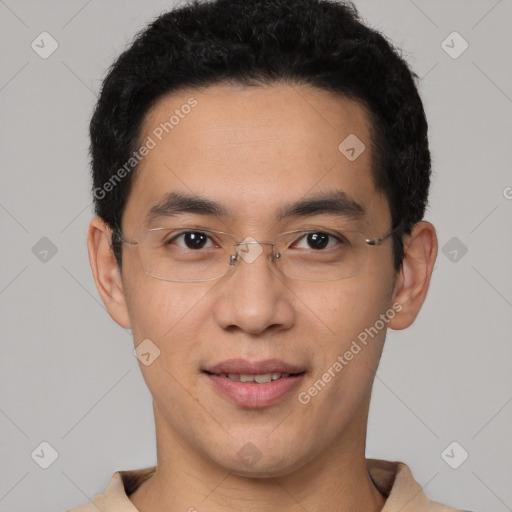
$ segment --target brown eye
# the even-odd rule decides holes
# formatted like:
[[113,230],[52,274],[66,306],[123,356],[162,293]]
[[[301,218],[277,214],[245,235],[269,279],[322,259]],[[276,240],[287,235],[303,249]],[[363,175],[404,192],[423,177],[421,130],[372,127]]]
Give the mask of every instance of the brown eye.
[[166,241],[166,245],[169,245],[173,242],[182,239],[181,243],[175,243],[180,247],[186,249],[191,249],[196,250],[204,248],[210,238],[209,236],[202,232],[196,231],[187,231],[189,232],[182,233],[174,237],[167,242]]
[[[311,232],[304,235],[296,244],[300,248],[308,249],[319,250],[332,247],[338,239],[333,235],[328,233],[322,232]],[[306,246],[300,247],[300,241],[305,239]],[[330,241],[332,243],[329,245]]]
[[311,233],[307,235],[307,241],[310,246],[315,249],[321,249],[325,248],[328,244],[329,240],[329,235],[328,235],[324,233]]

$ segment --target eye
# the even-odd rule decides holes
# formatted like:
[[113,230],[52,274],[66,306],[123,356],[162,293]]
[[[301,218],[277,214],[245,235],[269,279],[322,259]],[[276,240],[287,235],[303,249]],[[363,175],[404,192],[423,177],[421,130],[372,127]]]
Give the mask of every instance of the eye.
[[174,241],[180,247],[184,249],[190,249],[197,250],[210,247],[214,245],[206,246],[208,240],[213,241],[206,233],[198,231],[187,231],[174,236],[164,242],[164,245],[171,245]]
[[[303,235],[295,244],[301,249],[307,249],[322,250],[326,248],[330,248],[336,245],[335,241],[339,242],[343,242],[345,240],[338,238],[340,237],[324,232],[319,231],[317,232],[309,232]],[[299,245],[301,240],[306,242],[307,246],[302,245],[302,246]]]

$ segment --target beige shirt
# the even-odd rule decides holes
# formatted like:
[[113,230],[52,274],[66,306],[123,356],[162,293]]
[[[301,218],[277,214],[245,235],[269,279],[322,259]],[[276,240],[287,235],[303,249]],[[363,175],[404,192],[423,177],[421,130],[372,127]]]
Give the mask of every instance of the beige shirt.
[[[387,500],[381,512],[464,512],[427,499],[420,485],[415,481],[409,468],[405,463],[388,461],[376,459],[367,459],[367,466],[372,479],[380,492],[387,496]],[[114,473],[108,486],[104,493],[95,495],[93,503],[89,503],[73,509],[67,512],[98,512],[98,508],[102,512],[139,512],[128,498],[144,481],[151,477],[156,468],[152,467],[136,470],[118,471]]]

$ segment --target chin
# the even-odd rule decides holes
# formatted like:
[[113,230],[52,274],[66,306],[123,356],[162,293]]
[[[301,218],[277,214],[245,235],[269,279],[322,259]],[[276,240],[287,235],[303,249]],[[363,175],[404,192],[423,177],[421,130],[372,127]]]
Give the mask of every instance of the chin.
[[267,447],[263,450],[259,450],[255,445],[249,441],[236,451],[235,458],[225,456],[230,452],[225,452],[219,457],[213,457],[217,464],[231,473],[241,477],[260,478],[281,477],[290,474],[302,466],[305,462],[306,457],[295,450],[290,450],[287,443],[281,445],[282,453],[274,447]]
[[297,469],[297,465],[281,464],[276,463],[272,464],[267,464],[259,463],[252,467],[250,467],[238,461],[232,461],[232,466],[224,468],[231,473],[238,476],[248,478],[262,479],[283,477],[293,472]]

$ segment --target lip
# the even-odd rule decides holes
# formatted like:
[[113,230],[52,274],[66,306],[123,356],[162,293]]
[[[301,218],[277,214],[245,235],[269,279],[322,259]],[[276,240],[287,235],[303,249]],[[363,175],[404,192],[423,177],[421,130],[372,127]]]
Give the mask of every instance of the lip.
[[[238,406],[252,408],[267,407],[279,401],[294,390],[303,380],[306,374],[306,369],[278,359],[271,359],[253,362],[238,358],[224,361],[206,368],[203,372],[216,390]],[[272,373],[291,374],[287,377],[282,377],[269,383],[239,382],[219,375],[219,374],[236,374],[252,375]]]
[[270,406],[283,398],[299,385],[305,377],[305,373],[284,377],[268,383],[247,383],[235,381],[228,378],[217,375],[211,374],[204,372],[209,380],[218,391],[237,405],[242,407],[255,408]]
[[203,371],[218,375],[226,373],[252,375],[270,373],[281,373],[296,374],[305,372],[305,368],[290,364],[278,359],[270,359],[252,362],[241,358],[234,359],[231,359],[221,362],[207,368],[203,369]]

